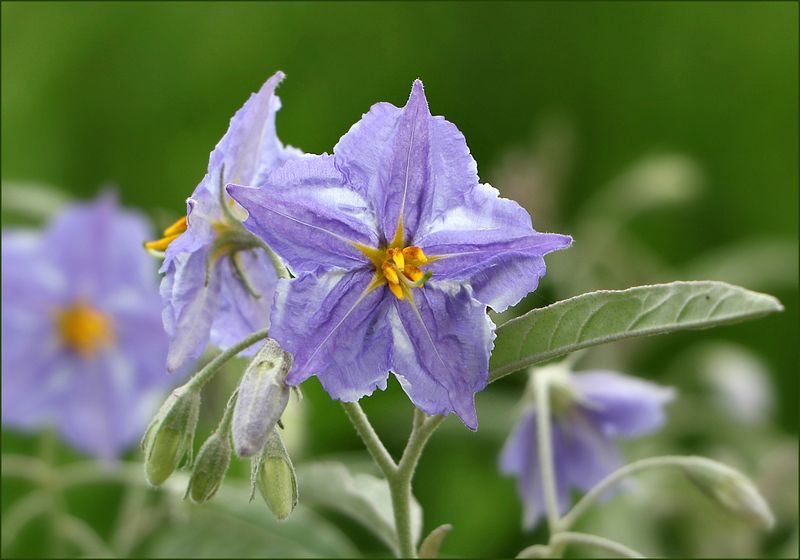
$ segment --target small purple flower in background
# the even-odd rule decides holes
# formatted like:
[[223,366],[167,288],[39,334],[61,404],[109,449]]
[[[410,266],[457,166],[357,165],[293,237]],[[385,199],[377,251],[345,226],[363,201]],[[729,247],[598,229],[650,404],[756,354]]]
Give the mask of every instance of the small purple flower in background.
[[352,402],[386,385],[390,369],[416,406],[428,414],[456,413],[470,429],[478,427],[473,395],[485,387],[495,328],[486,312],[487,305],[501,312],[535,289],[545,270],[543,255],[571,244],[569,236],[535,232],[528,213],[513,201],[500,198],[496,189],[479,182],[476,165],[460,130],[443,118],[430,115],[421,81],[415,81],[407,104],[402,109],[388,103],[377,103],[336,145],[333,155],[307,156],[287,163],[269,176],[264,189],[230,186],[229,192],[250,214],[244,226],[267,242],[285,261],[296,278],[278,283],[270,335],[295,357],[286,383],[295,386],[314,374],[333,398]]
[[4,230],[2,241],[2,424],[30,430],[53,425],[74,448],[109,460],[137,442],[162,396],[177,379],[166,376],[164,366],[168,342],[161,328],[161,305],[157,287],[158,281],[152,261],[141,249],[141,242],[152,232],[142,216],[121,210],[112,194],[104,195],[92,203],[70,206],[43,232]]
[[[573,487],[586,492],[603,478],[621,466],[622,462],[616,440],[640,436],[657,430],[665,421],[664,406],[674,398],[674,390],[650,382],[610,371],[588,371],[563,376],[558,383],[551,384],[550,396],[553,419],[552,428],[553,457],[559,507],[562,514],[570,507],[570,491]],[[518,490],[524,509],[523,526],[532,529],[545,513],[545,508],[539,464],[536,409],[529,405],[524,411],[519,422],[507,440],[500,456],[501,473],[516,477]]]
[[221,188],[228,183],[243,183],[255,186],[262,185],[267,174],[285,161],[301,154],[297,149],[283,146],[276,135],[275,116],[280,107],[280,100],[273,92],[285,75],[278,71],[235,114],[226,133],[211,154],[207,173],[187,202],[187,215],[165,230],[163,239],[145,244],[150,250],[166,251],[161,271],[165,274],[160,288],[164,304],[163,321],[171,340],[166,369],[172,372],[182,368],[201,355],[209,341],[224,348],[269,325],[270,308],[277,279],[276,270],[265,250],[258,245],[259,241],[240,226],[245,216]]

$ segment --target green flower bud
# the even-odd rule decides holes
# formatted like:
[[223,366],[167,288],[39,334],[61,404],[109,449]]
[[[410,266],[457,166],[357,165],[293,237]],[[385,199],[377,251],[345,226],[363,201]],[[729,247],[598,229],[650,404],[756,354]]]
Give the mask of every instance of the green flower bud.
[[269,508],[278,520],[284,520],[289,516],[297,504],[298,500],[298,485],[293,465],[277,430],[273,429],[268,438],[261,455],[258,460],[253,461],[253,468],[251,472],[251,499],[256,487]]
[[267,339],[245,371],[238,389],[238,399],[234,408],[232,428],[234,447],[239,457],[250,457],[260,452],[280,418],[288,402],[289,388],[284,384],[285,378],[292,364],[292,357],[273,340]]
[[215,431],[203,444],[196,458],[188,485],[186,494],[196,503],[204,503],[213,497],[223,482],[230,463],[231,449],[229,432],[223,429]]
[[173,391],[162,406],[148,428],[142,442],[145,458],[145,472],[148,482],[155,486],[161,485],[176,469],[187,452],[191,455],[191,449],[200,408],[200,396],[199,391],[182,387]]
[[770,508],[753,483],[741,473],[729,467],[707,459],[698,458],[695,462],[684,466],[684,470],[690,480],[715,501],[722,508],[758,528],[768,530],[774,526],[775,520]]

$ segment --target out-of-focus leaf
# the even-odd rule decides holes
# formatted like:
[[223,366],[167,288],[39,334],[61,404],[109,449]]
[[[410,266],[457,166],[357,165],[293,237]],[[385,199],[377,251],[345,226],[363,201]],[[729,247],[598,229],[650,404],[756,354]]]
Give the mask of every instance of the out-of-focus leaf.
[[[689,201],[694,198],[701,192],[703,183],[703,174],[697,163],[688,156],[675,153],[649,154],[637,161],[612,183],[607,190],[601,191],[601,195],[607,204],[603,209],[607,208],[609,212],[623,213],[629,216],[633,214],[666,205]],[[594,213],[597,213],[596,205],[590,205]]]
[[452,525],[448,524],[444,524],[433,530],[424,540],[420,546],[418,556],[421,558],[437,558],[442,544],[446,536],[452,529]]
[[[385,480],[363,473],[351,474],[343,464],[334,462],[321,462],[304,465],[298,468],[299,483],[302,494],[302,501],[306,504],[314,504],[337,511],[352,518],[369,529],[393,550],[397,548],[394,520],[389,486]],[[412,498],[411,508],[412,524],[412,532],[415,543],[419,540],[422,524],[422,510],[416,499]]]
[[583,294],[528,313],[499,326],[490,365],[489,380],[493,381],[530,365],[566,354],[582,348],[628,338],[658,334],[687,329],[698,329],[751,319],[783,310],[777,298],[720,282],[702,281],[643,286],[617,291],[600,291]]
[[762,239],[741,242],[701,256],[687,265],[685,271],[687,278],[700,278],[723,281],[745,286],[751,289],[770,289],[798,286],[798,270],[797,266],[798,244],[796,240],[788,239]]
[[[154,540],[148,552],[154,557],[350,557],[359,556],[358,551],[345,535],[335,526],[306,507],[298,506],[290,518],[284,521],[277,521],[259,499],[249,503],[249,491],[244,485],[228,480],[210,502],[198,506],[185,501],[188,517],[182,522],[174,522],[166,527]],[[179,473],[166,482],[165,489],[175,496],[181,493],[188,478]]]
[[33,183],[3,182],[0,191],[2,195],[2,210],[27,219],[38,221],[44,221],[52,217],[64,206],[70,202],[70,197],[55,187]]

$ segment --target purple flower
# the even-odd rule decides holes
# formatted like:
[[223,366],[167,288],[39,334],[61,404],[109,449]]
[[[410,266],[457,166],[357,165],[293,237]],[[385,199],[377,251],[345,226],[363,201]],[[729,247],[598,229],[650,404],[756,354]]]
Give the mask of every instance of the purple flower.
[[530,217],[517,203],[500,197],[495,189],[478,181],[477,167],[459,130],[445,119],[430,114],[421,81],[415,81],[407,105],[402,108],[379,102],[336,144],[333,155],[308,156],[289,162],[270,175],[262,190],[230,185],[229,192],[250,214],[244,226],[265,240],[285,261],[296,278],[277,285],[270,335],[295,357],[286,384],[296,385],[315,374],[331,397],[350,402],[386,386],[390,369],[415,405],[428,414],[456,413],[470,429],[478,427],[473,395],[486,386],[489,355],[493,346],[494,326],[485,312],[487,305],[502,311],[535,289],[545,270],[543,255],[571,244],[568,236],[539,233],[532,228]]
[[281,145],[275,130],[275,116],[281,104],[274,91],[284,76],[278,71],[235,114],[226,133],[210,155],[208,171],[187,202],[187,215],[165,231],[163,239],[145,244],[148,248],[167,252],[161,270],[164,274],[160,292],[164,303],[163,324],[171,339],[166,369],[173,371],[180,369],[201,355],[209,341],[224,348],[269,325],[270,308],[277,279],[276,270],[258,240],[240,226],[245,214],[225,193],[221,185],[232,182],[261,186],[267,174],[288,159],[299,156],[301,151]]
[[139,439],[162,395],[176,380],[164,374],[167,340],[160,326],[161,305],[157,289],[157,278],[152,261],[141,249],[141,242],[151,231],[143,217],[120,209],[113,195],[104,195],[92,203],[75,205],[65,210],[44,232],[5,231],[2,240],[2,424],[30,430],[52,424],[74,448],[110,460]]
[[[661,426],[665,419],[663,406],[674,398],[674,390],[636,378],[608,371],[590,371],[569,375],[561,383],[551,385],[552,430],[553,456],[558,500],[561,513],[565,513],[570,505],[570,491],[573,487],[586,492],[608,474],[620,467],[622,463],[616,440],[622,438],[630,438],[653,432]],[[507,440],[501,454],[500,468],[503,473],[517,478],[518,491],[524,507],[524,526],[531,529],[545,513],[537,444],[537,422],[535,406],[526,408],[519,422]]]

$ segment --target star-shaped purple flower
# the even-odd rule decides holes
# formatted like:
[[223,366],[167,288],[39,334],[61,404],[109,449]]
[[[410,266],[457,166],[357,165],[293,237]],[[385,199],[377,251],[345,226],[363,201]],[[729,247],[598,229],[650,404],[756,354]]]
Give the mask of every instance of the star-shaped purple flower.
[[284,76],[278,71],[235,114],[226,133],[211,154],[207,173],[187,202],[187,215],[165,231],[163,239],[145,244],[148,248],[167,251],[161,270],[164,274],[161,291],[164,304],[163,323],[171,339],[167,367],[171,372],[180,369],[201,355],[209,341],[224,348],[269,325],[270,308],[277,279],[276,270],[264,249],[257,246],[256,241],[240,224],[245,214],[225,193],[221,186],[233,182],[257,186],[262,185],[267,174],[285,161],[300,155],[299,150],[283,146],[276,135],[275,116],[280,107],[280,100],[273,92]]
[[30,430],[52,425],[74,448],[109,460],[137,442],[164,393],[179,380],[164,373],[168,341],[161,328],[161,306],[154,263],[141,249],[141,243],[151,232],[148,222],[139,215],[121,210],[112,195],[105,195],[92,203],[75,205],[65,210],[44,232],[12,230],[2,232],[2,424]]
[[[570,489],[575,488],[586,491],[623,464],[615,440],[640,436],[657,430],[665,421],[664,406],[674,398],[674,390],[647,381],[609,371],[588,371],[570,375],[561,386],[551,386],[552,432],[553,457],[559,507],[562,514],[570,507]],[[503,473],[517,478],[518,491],[524,507],[523,526],[533,528],[545,513],[538,448],[536,407],[530,406],[523,413],[519,422],[507,440],[500,456],[500,468]]]
[[288,162],[269,176],[262,190],[232,185],[227,190],[250,214],[244,226],[267,242],[286,262],[296,279],[280,282],[276,292],[270,335],[295,357],[286,383],[295,386],[314,374],[333,398],[352,402],[386,385],[391,370],[415,405],[428,414],[456,413],[470,429],[478,427],[473,395],[485,387],[495,328],[485,309],[504,310],[535,289],[545,270],[543,255],[571,244],[569,236],[535,232],[528,214],[517,203],[500,197],[495,189],[478,181],[477,168],[462,134],[452,123],[430,114],[421,81],[415,81],[407,105],[402,108],[379,102],[336,144],[333,155],[307,156]]

